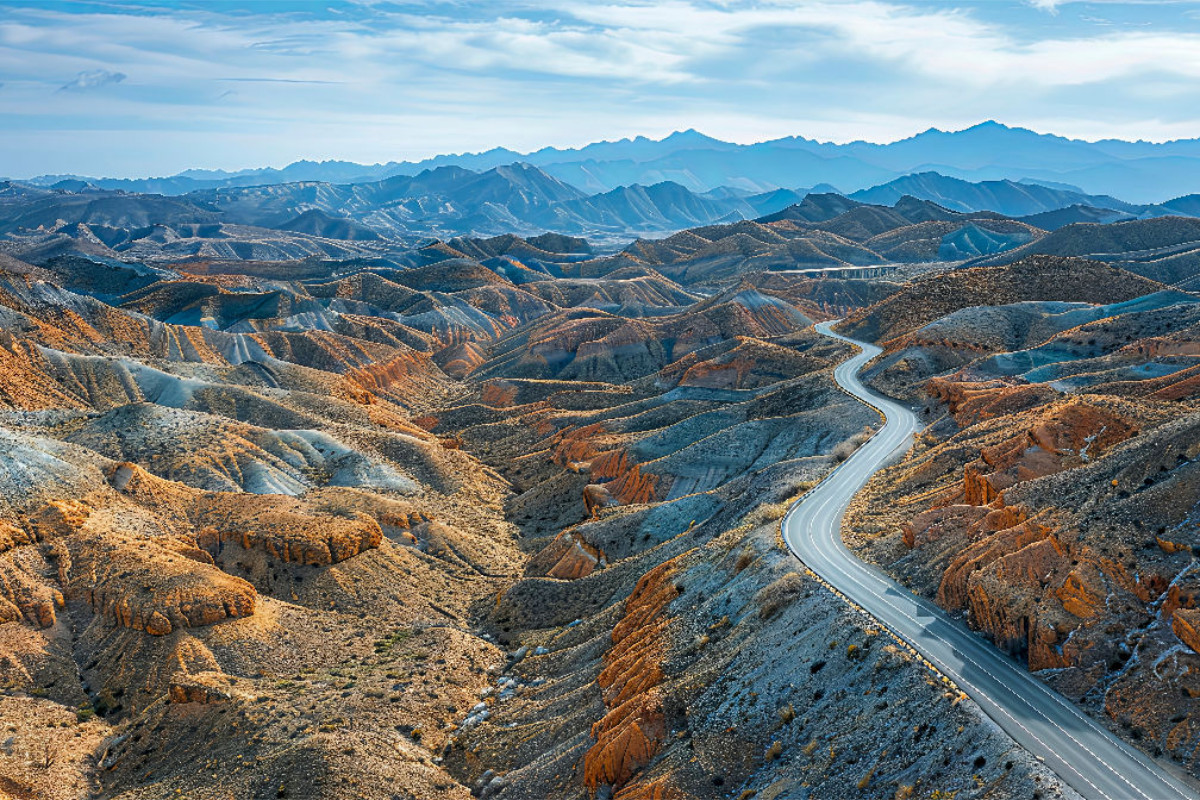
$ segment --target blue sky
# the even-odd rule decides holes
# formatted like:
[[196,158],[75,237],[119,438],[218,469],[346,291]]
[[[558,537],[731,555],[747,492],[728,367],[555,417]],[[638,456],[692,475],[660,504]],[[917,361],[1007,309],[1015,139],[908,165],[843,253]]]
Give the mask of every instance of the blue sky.
[[23,177],[44,173],[138,176],[171,174],[191,167],[232,169],[283,165],[300,158],[390,161],[503,146],[523,151],[691,128],[743,143],[797,134],[829,141],[891,141],[933,126],[957,130],[988,118],[1078,138],[1172,139],[1200,137],[1200,0],[908,0],[666,0],[375,2],[145,0],[126,2],[4,0],[0,5],[0,175]]

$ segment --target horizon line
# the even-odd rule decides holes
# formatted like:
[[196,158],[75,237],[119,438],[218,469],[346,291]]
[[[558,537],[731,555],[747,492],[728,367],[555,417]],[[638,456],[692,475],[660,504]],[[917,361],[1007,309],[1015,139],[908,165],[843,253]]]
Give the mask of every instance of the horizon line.
[[519,157],[513,163],[520,163],[520,157],[531,156],[547,151],[576,152],[592,146],[631,143],[641,140],[660,143],[677,136],[694,134],[716,143],[738,147],[749,147],[799,139],[823,146],[846,147],[857,145],[885,147],[933,134],[957,134],[990,126],[1078,143],[1089,144],[1116,142],[1131,144],[1162,145],[1196,140],[1200,137],[1167,139],[1124,139],[1117,137],[1086,138],[1041,131],[1019,125],[1012,125],[990,118],[961,128],[945,129],[932,126],[908,135],[885,141],[874,141],[860,138],[841,141],[833,139],[809,139],[801,134],[749,141],[726,140],[711,136],[693,127],[675,130],[658,138],[641,134],[613,139],[601,139],[575,145],[545,145],[533,150],[521,151],[500,145],[481,150],[452,153],[440,153],[413,160],[397,160],[369,163],[337,158],[303,157],[278,166],[271,164],[236,168],[191,166],[168,175],[89,175],[49,172],[23,177],[5,176],[3,180],[22,182],[47,178],[140,181],[176,178],[191,172],[221,173],[228,177],[258,172],[281,171],[298,164],[317,164],[343,163],[367,168],[409,164],[417,165],[436,160],[477,157],[498,151],[507,151]]

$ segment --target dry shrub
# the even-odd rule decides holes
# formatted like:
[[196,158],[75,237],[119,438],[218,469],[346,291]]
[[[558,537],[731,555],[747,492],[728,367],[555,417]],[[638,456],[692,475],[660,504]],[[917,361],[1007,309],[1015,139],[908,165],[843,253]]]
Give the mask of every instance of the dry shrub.
[[791,482],[780,492],[776,494],[777,499],[793,502],[801,496],[813,488],[817,483],[817,481],[807,480],[796,480]]
[[848,459],[855,451],[869,440],[871,436],[870,430],[864,430],[848,439],[843,441],[836,445],[831,454],[833,459],[836,463],[840,463]]
[[782,499],[775,502],[764,501],[747,513],[743,520],[745,524],[754,527],[781,519],[793,505],[806,493],[817,484],[812,481],[798,481],[792,483],[781,493],[774,495]]
[[780,610],[791,602],[799,595],[803,588],[804,582],[803,576],[792,570],[774,581],[758,593],[756,599],[759,605],[761,618],[767,619],[775,615]]
[[776,521],[782,518],[786,513],[791,504],[790,500],[777,503],[765,503],[761,504],[748,513],[744,519],[746,523],[754,527]]
[[753,561],[756,556],[752,548],[747,548],[742,550],[737,559],[734,566],[735,573],[739,573],[748,567]]

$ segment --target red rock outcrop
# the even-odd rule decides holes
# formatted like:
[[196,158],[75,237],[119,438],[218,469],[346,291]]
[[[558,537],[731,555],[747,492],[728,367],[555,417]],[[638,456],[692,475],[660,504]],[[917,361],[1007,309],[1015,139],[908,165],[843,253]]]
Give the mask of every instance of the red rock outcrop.
[[646,783],[636,781],[625,787],[614,795],[613,800],[688,800],[693,796],[676,785],[669,776]]
[[52,408],[84,408],[86,403],[68,393],[48,375],[47,364],[33,343],[14,338],[9,332],[0,330],[0,407],[34,410]]
[[1195,367],[1188,370],[1179,372],[1162,379],[1156,383],[1160,384],[1149,396],[1154,399],[1159,400],[1177,402],[1194,399],[1200,396],[1200,367]]
[[222,519],[220,513],[202,514],[202,519],[211,523],[201,527],[197,535],[198,545],[211,553],[217,552],[224,543],[232,540],[249,550],[258,550],[279,561],[318,566],[326,566],[344,561],[369,549],[377,548],[382,540],[382,529],[373,518],[357,512],[350,518],[312,516],[283,510],[275,510],[253,519],[235,517]]
[[[294,498],[272,495],[202,491],[154,476],[135,464],[121,463],[109,471],[109,482],[115,489],[165,518],[164,522],[181,535],[194,536],[199,549],[215,557],[225,543],[232,541],[249,550],[258,550],[278,561],[323,566],[341,562],[380,545],[384,536],[380,524],[372,514],[348,508],[337,514],[315,512],[311,505]],[[385,522],[403,528],[410,527],[410,509],[388,511],[382,504],[374,510]],[[72,507],[52,503],[44,513],[46,520],[62,526],[57,520],[75,509],[73,519],[77,519],[87,508],[81,504]]]
[[956,504],[950,506],[935,508],[920,514],[904,525],[901,538],[907,547],[912,548],[940,541],[948,535],[966,533],[989,513],[987,508],[977,504]]
[[665,613],[668,605],[679,593],[673,580],[683,556],[679,556],[656,567],[641,577],[626,603],[624,615],[614,628],[612,635],[613,645],[604,656],[604,668],[597,679],[608,711],[591,729],[595,743],[586,754],[584,764],[584,783],[593,792],[603,785],[611,785],[619,789],[650,762],[664,738],[666,724],[659,686],[664,679],[663,668],[669,619]]
[[611,479],[607,485],[610,495],[623,504],[639,504],[664,499],[665,494],[660,486],[660,476],[650,473],[642,473],[640,464],[634,463],[628,452],[622,449],[609,451],[598,456],[591,461],[591,473],[594,477]]
[[228,702],[233,698],[233,692],[228,677],[221,672],[207,671],[196,674],[183,673],[170,682],[168,689],[168,701],[173,704],[194,703],[207,705]]
[[972,543],[952,561],[945,571],[938,589],[937,600],[940,605],[950,610],[961,610],[967,606],[970,594],[970,581],[974,574],[997,561],[1022,550],[1032,544],[1043,540],[1049,535],[1050,529],[1036,522],[1029,521],[991,534]]
[[[348,371],[344,376],[344,382],[349,387],[357,390],[365,396],[383,395],[404,406],[407,398],[418,396],[436,382],[435,375],[439,370],[428,355],[410,350],[401,353],[386,361],[374,363]],[[366,404],[370,401],[358,401]]]
[[600,441],[608,433],[603,423],[594,423],[585,426],[565,428],[555,434],[552,440],[553,450],[551,458],[556,463],[563,466],[573,462],[580,463],[588,463],[603,451]]
[[504,408],[512,406],[516,398],[518,391],[517,387],[505,381],[490,381],[483,384],[481,392],[481,400],[483,404],[499,408]]
[[485,362],[487,354],[485,349],[476,342],[468,341],[445,349],[437,354],[434,359],[445,373],[453,378],[461,380]]
[[612,502],[623,504],[639,504],[664,499],[666,492],[659,475],[644,473],[627,450],[604,439],[610,436],[602,422],[576,428],[565,428],[551,437],[552,459],[557,464],[579,471],[586,468],[593,478],[603,482],[604,494],[590,487],[592,494],[590,498],[586,489],[584,499],[589,511]]
[[[1018,484],[1084,464],[1137,433],[1137,425],[1118,414],[1082,401],[1050,405],[1018,434],[980,449],[978,458],[964,466],[959,503],[925,511],[903,526],[903,542],[910,548],[926,546],[953,534],[966,542],[943,571],[937,594],[938,603],[949,610],[969,609],[971,620],[999,645],[1015,652],[1027,652],[1032,670],[1066,665],[1048,609],[1042,601],[1049,594],[1069,616],[1087,620],[1103,609],[1110,583],[1145,598],[1160,579],[1148,574],[1134,581],[1120,565],[1092,557],[1068,556],[1048,517],[1030,520],[1024,508],[1005,505],[1005,492]],[[968,425],[995,417],[1023,413],[1045,400],[1045,387],[1012,387],[995,381],[982,387],[949,380],[931,380],[928,391],[947,404],[961,424]]]
[[734,358],[726,362],[713,360],[698,363],[688,368],[680,378],[679,385],[714,388],[733,389],[743,388],[746,378],[755,367],[755,363],[746,358]]
[[1015,385],[999,380],[979,382],[950,378],[932,378],[926,385],[926,391],[929,396],[947,405],[949,411],[960,426],[968,426],[984,420],[1015,414],[1038,407],[1053,399],[1058,394],[1053,389],[1042,384],[1021,384]]
[[543,552],[542,557],[557,558],[545,574],[551,577],[571,580],[585,577],[593,572],[605,559],[603,551],[587,543],[576,532],[563,530]]
[[1004,490],[1016,484],[1054,473],[1098,457],[1111,447],[1133,436],[1138,430],[1133,423],[1109,411],[1081,402],[1076,401],[1050,409],[1022,434],[982,450],[977,461],[967,465],[964,471],[964,494],[969,504],[986,505],[998,499]]
[[1040,632],[1036,604],[1055,574],[1064,572],[1071,562],[1064,557],[1061,545],[1051,537],[1039,540],[996,560],[972,576],[968,582],[968,604],[972,621],[989,635],[998,646],[1013,652],[1028,652],[1030,668],[1035,670],[1064,665],[1058,658],[1046,663],[1050,648],[1041,646],[1037,636]]
[[1055,594],[1067,612],[1082,619],[1091,618],[1103,610],[1108,591],[1104,574],[1094,564],[1083,562],[1069,573],[1063,583],[1055,590]]

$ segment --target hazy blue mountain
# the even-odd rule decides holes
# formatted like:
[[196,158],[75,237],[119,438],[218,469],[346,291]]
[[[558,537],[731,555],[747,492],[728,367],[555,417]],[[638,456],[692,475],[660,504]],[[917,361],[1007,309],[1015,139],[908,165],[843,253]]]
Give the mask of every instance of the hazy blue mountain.
[[924,165],[944,164],[963,170],[975,170],[997,165],[1019,173],[1049,169],[1056,171],[1089,165],[1113,158],[1090,143],[1003,125],[994,121],[988,121],[960,131],[950,132],[934,129],[885,145],[860,142],[832,146],[830,151],[852,156],[887,169],[910,172]]
[[621,185],[673,181],[699,193],[720,185],[759,192],[780,188],[824,183],[853,186],[868,186],[893,178],[895,173],[847,156],[825,156],[800,148],[775,148],[764,144],[725,150],[699,149],[682,150],[649,161],[570,161],[541,165],[547,172],[567,182],[590,191],[601,191]]
[[812,191],[804,190],[777,189],[772,191],[748,196],[744,198],[745,202],[753,208],[756,217],[773,213],[789,206],[800,203]]
[[813,193],[808,195],[799,203],[756,220],[761,223],[767,223],[788,220],[804,223],[818,223],[827,221],[865,204],[836,193]]
[[291,220],[278,226],[279,230],[295,232],[326,238],[361,241],[376,240],[380,238],[376,232],[345,217],[334,217],[318,209],[310,209]]
[[16,188],[14,184],[0,185],[0,234],[43,227],[52,228],[61,222],[111,228],[143,228],[157,224],[214,223],[222,216],[217,208],[190,198],[166,197],[160,195],[94,191],[74,192]]
[[1097,208],[1087,205],[1077,204],[1065,208],[1048,211],[1021,217],[1021,221],[1048,231],[1053,231],[1066,226],[1079,223],[1089,223],[1104,224],[1136,218],[1128,213],[1105,208]]
[[[1113,195],[1131,203],[1147,204],[1200,190],[1200,138],[1162,143],[1113,141],[1085,142],[988,121],[960,131],[931,130],[888,144],[853,142],[845,144],[824,143],[802,137],[789,137],[751,145],[733,145],[688,130],[657,142],[641,139],[604,142],[575,150],[546,149],[520,157],[567,182],[593,193],[623,185],[671,180],[698,192],[724,185],[757,190],[828,183],[851,191],[876,185],[907,174],[932,171],[971,181],[1024,179],[1086,194]],[[505,150],[488,154],[444,157],[419,164],[452,163],[479,168],[480,156],[498,160],[513,155]]]
[[1149,157],[1110,162],[1083,167],[1060,173],[1062,179],[1087,188],[1117,195],[1136,203],[1157,203],[1168,197],[1196,192],[1200,187],[1200,157],[1192,158],[1184,156],[1167,156],[1163,157]]
[[1083,205],[1131,212],[1135,207],[1113,197],[1089,195],[1027,183],[1020,183],[1009,180],[974,183],[932,172],[924,172],[902,177],[878,186],[852,193],[849,197],[867,203],[891,205],[905,195],[933,201],[946,208],[962,212],[989,210],[1012,216],[1025,216],[1063,208],[1072,205]]
[[1200,194],[1191,194],[1176,198],[1161,204],[1160,207],[1168,212],[1188,216],[1200,217]]
[[[1069,188],[1053,188],[1026,181],[968,181],[931,172],[902,176],[847,196],[832,190],[776,189],[758,193],[742,186],[720,186],[700,192],[676,181],[636,182],[600,192],[588,193],[534,165],[520,161],[476,172],[453,164],[369,181],[346,183],[306,180],[277,184],[207,188],[179,196],[102,189],[89,182],[63,178],[51,189],[15,182],[0,183],[0,233],[53,227],[59,222],[88,225],[97,239],[111,246],[103,229],[113,229],[113,241],[126,241],[118,232],[161,222],[169,226],[231,223],[347,242],[436,236],[554,233],[595,238],[609,244],[697,227],[748,220],[766,223],[788,219],[804,227],[816,226],[850,239],[861,240],[908,225],[952,221],[964,226],[1007,216],[1042,229],[1055,230],[1072,224],[1170,216],[1200,216],[1200,195],[1186,195],[1159,205],[1134,205],[1117,198],[1084,194]],[[943,244],[958,257],[977,257],[1025,243],[1005,237],[1015,229],[967,230]],[[765,151],[746,149],[737,157],[752,167]],[[663,158],[643,163],[658,174]],[[820,157],[794,150],[802,161]],[[730,156],[714,148],[709,155]]]
[[552,229],[573,232],[590,228],[619,232],[628,231],[633,232],[675,230],[743,219],[753,215],[753,207],[740,198],[732,197],[721,200],[697,194],[674,182],[662,182],[648,186],[637,184],[584,198],[570,200],[554,207],[548,216],[540,217],[537,221]]
[[341,185],[319,182],[305,182],[249,187],[228,187],[191,193],[187,196],[220,208],[233,220],[247,224],[277,227],[314,208],[335,217],[348,217],[385,233],[400,233],[423,228],[437,220],[463,220],[473,216],[523,227],[553,204],[584,197],[584,193],[527,164],[510,164],[479,172],[451,165],[426,170],[414,176],[396,176],[373,182]]
[[1200,138],[1162,143],[1074,140],[989,121],[960,131],[930,130],[889,144],[820,142],[796,136],[748,145],[723,142],[690,129],[656,140],[643,137],[594,143],[580,148],[545,148],[525,155],[502,147],[479,153],[441,155],[420,161],[365,165],[342,161],[300,161],[280,169],[269,168],[237,171],[189,170],[174,176],[125,180],[72,175],[42,176],[25,182],[47,187],[65,180],[86,182],[107,189],[179,195],[198,190],[311,181],[340,184],[367,183],[451,166],[480,172],[522,161],[588,194],[604,193],[618,187],[673,182],[700,194],[723,186],[754,194],[780,189],[826,183],[850,192],[873,187],[913,173],[931,172],[972,182],[987,181],[1031,182],[1084,195],[1112,195],[1130,203],[1147,204],[1200,190]]

